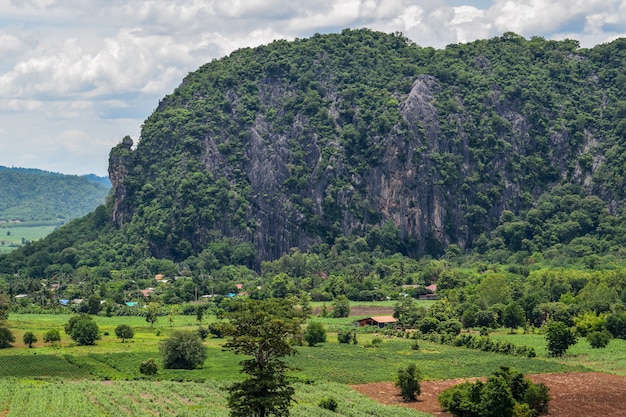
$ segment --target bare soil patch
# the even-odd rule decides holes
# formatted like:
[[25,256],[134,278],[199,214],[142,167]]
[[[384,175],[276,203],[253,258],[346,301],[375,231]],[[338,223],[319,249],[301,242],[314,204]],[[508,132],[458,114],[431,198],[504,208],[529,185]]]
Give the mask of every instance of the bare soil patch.
[[[599,417],[621,417],[625,415],[626,393],[626,377],[600,373],[561,373],[557,374],[548,374],[528,375],[535,382],[543,382],[549,387],[551,399],[549,406],[549,417],[571,417],[576,416]],[[435,416],[451,416],[451,414],[443,411],[439,405],[437,398],[440,392],[449,387],[469,379],[455,379],[457,380],[425,381],[421,382],[421,394],[418,401],[410,403],[403,402],[398,390],[392,382],[365,384],[352,386],[358,391],[384,404],[405,406],[429,413]]]

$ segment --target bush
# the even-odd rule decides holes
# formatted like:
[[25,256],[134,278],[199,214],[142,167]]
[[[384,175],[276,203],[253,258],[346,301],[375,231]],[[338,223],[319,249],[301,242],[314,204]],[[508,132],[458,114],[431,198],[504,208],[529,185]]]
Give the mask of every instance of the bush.
[[318,343],[326,343],[326,331],[322,324],[318,322],[313,322],[308,324],[304,335],[304,338],[309,346],[314,346]]
[[56,329],[52,329],[44,333],[43,339],[44,343],[49,343],[54,344],[54,342],[60,341],[61,337],[59,331]]
[[117,338],[121,339],[123,344],[126,339],[132,339],[134,336],[134,332],[130,326],[125,324],[121,324],[116,327],[115,332]]
[[36,343],[38,339],[37,338],[34,334],[33,332],[25,332],[23,336],[23,340],[24,344],[28,345],[29,348],[32,348],[33,343]]
[[455,416],[492,417],[533,417],[548,413],[549,399],[548,388],[544,383],[535,384],[519,372],[505,367],[503,367],[488,378],[486,383],[479,381],[473,383],[467,382],[453,386],[443,391],[438,398],[440,405]]
[[12,332],[8,328],[4,326],[0,326],[0,348],[9,348],[13,346],[9,343],[11,343],[15,342],[15,338]]
[[171,337],[161,342],[160,347],[160,352],[163,358],[163,366],[167,369],[194,369],[202,365],[206,359],[207,355],[206,349],[197,333],[188,331],[177,331],[172,333]]
[[614,338],[626,339],[626,313],[622,312],[611,314],[607,317],[606,322],[606,329],[611,332]]
[[416,401],[421,392],[420,381],[421,377],[420,372],[415,364],[410,364],[405,368],[399,370],[395,384],[396,387],[400,388],[401,394],[404,401]]
[[329,410],[333,412],[336,412],[338,405],[337,401],[334,398],[330,397],[325,397],[320,400],[318,404],[319,407],[325,409]]
[[587,334],[586,338],[592,348],[603,348],[607,346],[612,338],[612,334],[606,330],[601,331],[594,331]]
[[351,343],[355,334],[354,332],[350,331],[345,332],[339,331],[337,334],[338,343],[347,344]]
[[224,329],[227,324],[223,322],[212,322],[208,327],[208,329],[211,335],[212,335],[216,338],[223,338],[224,330]]
[[151,358],[147,360],[140,363],[139,372],[144,375],[153,376],[151,375],[156,375],[158,371],[158,365],[155,359]]
[[210,334],[210,330],[201,326],[199,326],[197,332],[198,335],[203,341],[207,339],[208,335]]

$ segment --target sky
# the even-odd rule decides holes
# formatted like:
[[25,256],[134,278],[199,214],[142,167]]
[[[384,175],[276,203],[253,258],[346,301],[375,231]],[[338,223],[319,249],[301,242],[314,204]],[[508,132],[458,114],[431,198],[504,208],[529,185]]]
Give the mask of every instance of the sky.
[[626,0],[152,0],[0,0],[0,166],[35,168],[67,174],[107,176],[109,150],[127,135],[138,141],[142,123],[155,109],[160,99],[174,90],[186,75],[207,62],[227,55],[238,48],[262,45],[277,39],[307,38],[317,33],[336,33],[345,28],[368,28],[390,33],[400,32],[419,45],[442,48],[449,44],[489,38],[511,31],[528,38],[535,36],[558,40],[567,38],[578,40],[583,48],[626,37]]

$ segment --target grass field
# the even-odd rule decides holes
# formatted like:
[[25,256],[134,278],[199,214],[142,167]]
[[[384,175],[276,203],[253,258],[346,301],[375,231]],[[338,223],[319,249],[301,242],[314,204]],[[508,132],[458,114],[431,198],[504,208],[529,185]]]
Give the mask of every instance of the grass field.
[[534,347],[538,357],[543,358],[566,365],[581,365],[599,372],[605,372],[623,376],[626,376],[626,345],[626,340],[618,339],[612,339],[606,348],[598,349],[593,349],[589,344],[585,338],[579,338],[576,344],[570,347],[562,358],[549,358],[547,348],[547,344],[543,335],[537,334],[515,334],[511,335],[505,332],[493,334],[490,337],[494,339],[506,340],[516,344],[530,346]]
[[0,223],[0,254],[9,252],[22,245],[22,239],[29,241],[33,241],[38,240],[46,236],[56,229],[59,225],[42,225],[38,224],[31,226],[26,223],[14,224],[16,223]]
[[[103,336],[95,346],[76,346],[63,332],[63,327],[71,315],[47,315],[11,314],[7,323],[14,333],[17,341],[13,348],[0,350],[0,416],[87,415],[99,416],[136,415],[177,415],[228,416],[222,387],[241,378],[239,363],[243,358],[221,350],[222,339],[207,338],[208,358],[203,367],[195,370],[160,370],[156,377],[147,381],[138,372],[139,363],[151,357],[160,362],[158,351],[159,342],[178,329],[195,330],[198,326],[194,316],[175,316],[172,327],[166,317],[161,317],[152,329],[143,317],[95,317]],[[489,353],[420,341],[420,350],[411,349],[413,340],[398,338],[384,338],[382,344],[372,347],[370,342],[376,335],[359,333],[357,345],[337,343],[336,333],[329,333],[327,343],[312,347],[298,347],[298,354],[288,359],[290,364],[299,369],[294,374],[300,381],[296,387],[298,403],[293,409],[293,416],[421,416],[417,411],[381,405],[359,395],[347,385],[394,380],[399,369],[413,362],[418,364],[424,379],[431,380],[489,375],[501,366],[511,366],[527,374],[553,372],[600,370],[610,371],[611,367],[620,367],[623,375],[624,361],[619,354],[626,346],[622,341],[612,341],[608,348],[601,351],[593,350],[582,340],[562,359],[547,358],[545,344],[541,335],[509,335],[503,332],[492,336],[536,347],[539,358],[526,358]],[[122,344],[115,336],[114,328],[120,324],[127,324],[134,328],[135,338]],[[56,346],[46,346],[42,341],[44,332],[54,328],[61,332],[62,342]],[[334,397],[339,403],[338,415],[316,406],[323,397]],[[39,340],[33,349],[28,348],[20,341],[25,331],[33,331]],[[350,326],[351,319],[323,319],[327,327],[341,328]],[[208,317],[204,326],[214,318]]]

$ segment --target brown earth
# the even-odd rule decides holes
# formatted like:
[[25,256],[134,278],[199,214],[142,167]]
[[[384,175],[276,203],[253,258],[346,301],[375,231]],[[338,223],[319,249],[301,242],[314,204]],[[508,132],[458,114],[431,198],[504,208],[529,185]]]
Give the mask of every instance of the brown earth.
[[[558,374],[548,374],[528,375],[535,382],[542,382],[549,386],[551,399],[549,406],[549,416],[554,417],[621,417],[626,415],[626,377],[600,373],[562,373]],[[443,411],[439,405],[437,397],[440,392],[449,387],[466,380],[458,379],[456,380],[430,381],[421,381],[421,393],[417,402],[403,402],[397,388],[390,382],[356,385],[352,387],[360,392],[384,404],[405,406],[429,413],[435,416],[451,416],[451,414]]]

